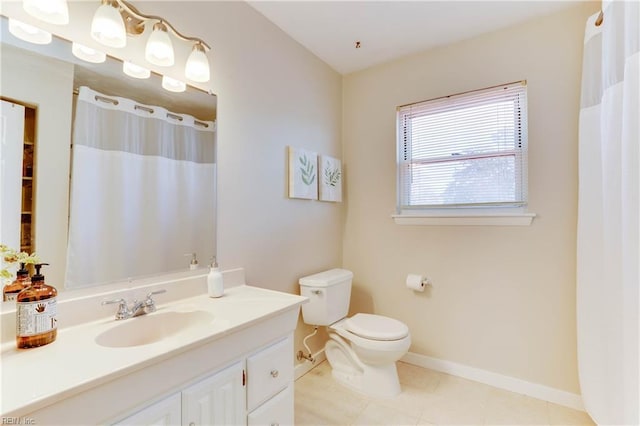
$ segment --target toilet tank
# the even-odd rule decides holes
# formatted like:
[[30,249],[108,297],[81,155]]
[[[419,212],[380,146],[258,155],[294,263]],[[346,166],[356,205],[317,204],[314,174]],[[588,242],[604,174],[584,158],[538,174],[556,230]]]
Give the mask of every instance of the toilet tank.
[[347,316],[349,307],[353,274],[351,271],[343,269],[332,269],[323,272],[300,278],[299,282],[300,286],[301,294],[309,299],[309,302],[302,305],[302,311],[303,321],[307,324],[320,326],[324,326],[332,324]]

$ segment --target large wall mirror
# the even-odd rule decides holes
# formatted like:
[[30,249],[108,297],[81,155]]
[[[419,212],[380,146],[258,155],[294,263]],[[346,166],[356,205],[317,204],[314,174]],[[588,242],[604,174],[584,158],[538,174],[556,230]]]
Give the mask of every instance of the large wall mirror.
[[[90,255],[94,264],[87,266],[92,270],[102,267],[101,262],[120,256],[119,269],[116,276],[82,282],[82,272],[71,286],[67,267],[70,243],[69,216],[74,214],[69,199],[73,191],[74,167],[73,156],[77,155],[77,143],[72,145],[74,121],[79,114],[79,87],[86,87],[110,99],[125,98],[142,107],[155,106],[172,114],[193,116],[196,122],[211,123],[215,131],[217,100],[215,95],[190,86],[182,93],[168,92],[161,87],[160,76],[153,72],[149,79],[142,80],[129,77],[122,73],[122,61],[108,56],[105,63],[91,64],[80,61],[71,54],[70,42],[54,36],[52,43],[44,46],[26,43],[13,37],[7,30],[7,18],[1,16],[1,94],[3,101],[23,105],[34,111],[30,131],[35,142],[32,176],[34,180],[32,195],[33,220],[31,225],[35,252],[50,265],[46,273],[47,281],[60,290],[107,284],[183,270],[188,272],[191,257],[188,253],[195,252],[201,267],[206,265],[216,253],[216,208],[215,204],[216,184],[216,142],[214,130],[211,145],[206,148],[214,172],[197,176],[197,192],[213,199],[212,214],[196,215],[194,206],[172,201],[170,206],[158,207],[159,213],[166,210],[180,210],[194,214],[189,223],[173,223],[157,219],[153,213],[139,227],[155,227],[159,233],[171,228],[176,236],[191,234],[196,241],[193,246],[177,247],[138,235],[136,227],[121,233],[123,240],[140,239],[144,249],[129,250],[123,257],[118,245],[108,247],[100,246]],[[129,206],[133,212],[148,203],[156,203],[168,194],[183,194],[194,190],[193,184],[180,183],[170,175],[165,182]],[[90,217],[75,229],[89,238],[99,238],[101,232],[111,232],[103,229],[104,219]],[[121,176],[113,178],[112,186],[126,187],[128,181]],[[0,228],[0,240],[20,230]],[[147,265],[149,257],[163,257],[151,271]],[[112,136],[118,144],[127,144],[126,138]],[[143,142],[149,146],[156,142],[156,136]],[[0,196],[8,196],[5,190]]]

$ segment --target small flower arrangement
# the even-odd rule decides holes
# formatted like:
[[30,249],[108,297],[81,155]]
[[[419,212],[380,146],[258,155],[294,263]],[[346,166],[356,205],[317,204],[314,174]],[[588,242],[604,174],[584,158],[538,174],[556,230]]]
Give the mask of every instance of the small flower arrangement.
[[3,266],[0,271],[0,279],[8,279],[12,278],[12,274],[4,267],[4,265],[10,265],[15,263],[34,264],[38,263],[39,259],[35,253],[29,254],[26,252],[19,252],[3,244],[0,244],[0,254],[2,261]]

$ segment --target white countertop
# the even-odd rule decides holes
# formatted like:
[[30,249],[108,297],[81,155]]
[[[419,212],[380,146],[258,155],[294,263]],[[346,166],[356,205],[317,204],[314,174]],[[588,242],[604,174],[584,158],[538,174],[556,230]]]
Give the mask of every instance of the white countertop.
[[[138,318],[116,321],[113,316],[58,330],[57,340],[52,343],[38,348],[18,350],[13,342],[3,344],[0,361],[1,386],[0,415],[4,417],[24,414],[119,377],[174,356],[184,351],[206,344],[304,303],[307,299],[300,296],[243,285],[226,289],[223,298],[210,298],[205,294],[158,305],[158,310],[147,317],[169,311],[179,312],[204,311],[211,313],[213,318],[206,328],[189,328],[169,338],[145,345],[117,348],[101,346],[95,340],[100,333]],[[115,315],[116,305],[111,305]]]

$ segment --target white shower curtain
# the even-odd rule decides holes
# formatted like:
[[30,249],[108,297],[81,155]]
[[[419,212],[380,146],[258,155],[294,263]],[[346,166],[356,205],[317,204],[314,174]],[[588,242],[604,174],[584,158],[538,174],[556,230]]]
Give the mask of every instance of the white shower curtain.
[[78,96],[74,123],[69,232],[66,287],[79,287],[188,268],[189,260],[183,254],[195,252],[203,263],[215,254],[215,139],[213,121],[196,123],[192,116],[170,113],[162,107],[142,105],[126,98],[106,96],[82,86]]
[[640,133],[639,84],[640,4],[636,1],[603,2],[604,22],[599,26],[595,26],[596,14],[586,22],[579,135],[579,194],[577,272],[577,312],[579,377],[584,404],[587,411],[599,425],[640,425],[639,361],[639,340],[640,220],[640,169],[639,138]]

